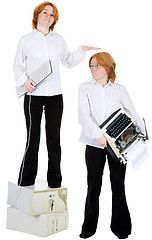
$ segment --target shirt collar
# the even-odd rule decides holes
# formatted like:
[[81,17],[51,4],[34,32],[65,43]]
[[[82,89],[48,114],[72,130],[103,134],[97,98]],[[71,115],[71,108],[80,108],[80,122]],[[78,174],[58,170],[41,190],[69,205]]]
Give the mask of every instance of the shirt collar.
[[[93,83],[91,84],[100,84],[94,79],[93,78],[91,82]],[[112,86],[113,83],[109,80],[109,82],[104,86],[109,86],[107,85]]]
[[42,35],[44,34],[42,33],[35,28],[33,31],[33,34],[41,37],[47,37],[53,34],[53,33],[50,29],[50,31],[46,36]]

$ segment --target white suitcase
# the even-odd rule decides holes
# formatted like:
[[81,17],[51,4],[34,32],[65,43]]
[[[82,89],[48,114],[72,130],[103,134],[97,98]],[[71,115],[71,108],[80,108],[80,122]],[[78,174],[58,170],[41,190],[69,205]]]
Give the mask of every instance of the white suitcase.
[[66,210],[67,210],[67,188],[62,188],[64,187],[58,188],[45,188],[43,185],[39,184],[28,187],[22,187],[17,185],[17,184],[10,182],[8,182],[8,191],[7,204],[20,210],[28,214],[33,215],[37,215],[56,212],[62,212]]
[[68,212],[67,210],[61,213],[55,213],[45,214],[37,216],[32,216],[12,207],[8,207],[7,210],[7,223],[6,225],[8,229],[14,230],[38,236],[45,237],[55,233],[59,232],[68,228]]

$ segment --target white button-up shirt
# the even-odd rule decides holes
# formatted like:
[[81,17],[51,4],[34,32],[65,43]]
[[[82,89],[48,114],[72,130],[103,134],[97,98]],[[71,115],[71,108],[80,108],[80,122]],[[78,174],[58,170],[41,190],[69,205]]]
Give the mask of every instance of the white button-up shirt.
[[22,36],[18,44],[17,50],[13,67],[15,74],[16,86],[23,86],[28,77],[32,73],[36,70],[42,65],[43,65],[46,60],[51,60],[53,73],[50,75],[42,82],[36,88],[31,94],[41,96],[50,96],[57,95],[62,93],[61,86],[61,79],[60,81],[59,65],[61,60],[62,64],[69,68],[73,67],[81,62],[85,57],[85,53],[79,45],[77,51],[69,52],[64,38],[60,35],[51,31],[45,36],[40,32],[35,29],[30,33]]
[[78,104],[78,110],[79,122],[82,126],[82,130],[80,138],[80,141],[88,145],[94,146],[100,148],[104,148],[96,142],[96,139],[100,138],[103,134],[101,129],[99,127],[110,115],[121,107],[123,107],[135,120],[140,127],[142,132],[145,133],[143,124],[139,116],[136,111],[125,87],[117,83],[113,83],[109,81],[104,87],[95,80],[93,80],[81,84],[79,89]]

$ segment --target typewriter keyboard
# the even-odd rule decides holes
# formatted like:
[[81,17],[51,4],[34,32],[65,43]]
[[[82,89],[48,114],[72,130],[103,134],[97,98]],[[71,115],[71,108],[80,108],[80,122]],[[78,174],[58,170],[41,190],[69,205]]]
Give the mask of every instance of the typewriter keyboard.
[[122,112],[107,128],[107,133],[110,137],[117,138],[126,127],[130,125],[131,121],[131,120],[126,114],[122,114]]

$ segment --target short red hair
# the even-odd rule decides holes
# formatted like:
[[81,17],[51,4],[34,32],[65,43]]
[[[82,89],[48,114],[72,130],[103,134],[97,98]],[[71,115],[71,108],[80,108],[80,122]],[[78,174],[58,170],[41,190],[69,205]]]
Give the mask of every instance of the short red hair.
[[45,6],[49,5],[53,7],[54,19],[55,19],[53,23],[50,27],[50,31],[51,29],[53,32],[54,27],[57,22],[59,18],[59,15],[57,7],[52,3],[48,1],[46,1],[40,4],[34,9],[32,23],[32,27],[33,29],[37,28],[37,23],[38,15],[44,10]]
[[97,63],[101,65],[107,72],[108,77],[108,81],[111,80],[109,81],[114,82],[116,78],[116,75],[115,70],[116,64],[112,56],[107,52],[101,52],[97,53],[92,56],[91,57],[89,61],[89,68],[91,65],[91,60],[94,58],[96,58]]

